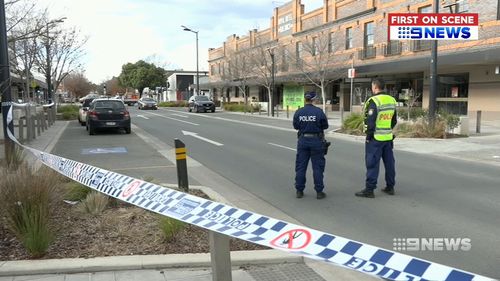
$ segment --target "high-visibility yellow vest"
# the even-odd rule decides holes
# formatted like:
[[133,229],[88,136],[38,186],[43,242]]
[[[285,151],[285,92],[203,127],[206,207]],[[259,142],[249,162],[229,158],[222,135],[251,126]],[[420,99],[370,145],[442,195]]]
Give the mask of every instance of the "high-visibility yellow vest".
[[393,141],[393,134],[391,126],[393,117],[396,111],[396,100],[392,96],[385,94],[379,94],[369,98],[365,104],[364,108],[365,118],[368,116],[367,112],[370,101],[374,102],[377,108],[376,128],[374,134],[375,140],[380,141]]

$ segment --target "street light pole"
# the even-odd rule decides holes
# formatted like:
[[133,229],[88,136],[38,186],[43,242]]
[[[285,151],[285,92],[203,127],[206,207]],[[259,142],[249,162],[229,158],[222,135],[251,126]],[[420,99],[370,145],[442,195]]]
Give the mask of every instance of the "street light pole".
[[12,98],[11,94],[10,77],[10,66],[8,56],[8,41],[7,37],[6,24],[5,9],[4,0],[0,0],[0,86],[1,102],[3,121],[4,142],[5,156],[7,160],[13,155],[13,151],[14,145],[13,141],[8,137],[7,130],[14,131],[13,122],[7,124],[8,111],[11,105]]
[[[436,103],[438,87],[437,66],[438,40],[432,40],[431,45],[431,56],[430,79],[430,83],[429,106],[429,119],[432,125],[434,123],[436,111]],[[438,14],[439,10],[439,5],[438,0],[434,0],[433,7],[433,12]]]
[[188,31],[194,33],[195,33],[196,37],[196,94],[199,95],[200,95],[199,78],[199,60],[198,41],[198,31],[195,31],[183,25],[181,25],[184,31]]
[[[272,48],[268,48],[267,51],[269,52],[271,59],[271,91],[269,105],[270,103],[270,108],[271,116],[274,117],[274,102],[275,82],[275,56],[274,51]],[[268,110],[268,114],[269,116],[269,112]]]

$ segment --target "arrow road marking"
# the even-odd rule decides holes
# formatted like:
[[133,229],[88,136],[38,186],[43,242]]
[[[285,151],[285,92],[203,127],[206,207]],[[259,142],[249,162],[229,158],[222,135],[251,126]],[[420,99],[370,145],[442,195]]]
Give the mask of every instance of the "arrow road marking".
[[199,134],[196,133],[182,130],[182,133],[185,135],[189,135],[204,141],[208,142],[217,146],[223,146],[223,144],[219,143],[203,137],[197,135]]
[[178,119],[170,117],[165,116],[158,114],[154,113],[150,113],[150,114],[164,118],[174,120],[180,122],[186,123],[191,125],[198,126],[199,124],[194,123]]
[[178,114],[171,114],[172,116],[176,116],[185,118],[189,118],[189,116]]
[[141,115],[137,115],[137,117],[143,118],[147,120],[150,119],[148,117]]
[[296,149],[284,146],[277,144],[271,143],[267,143],[270,145],[271,145],[282,148],[294,151],[298,151]]

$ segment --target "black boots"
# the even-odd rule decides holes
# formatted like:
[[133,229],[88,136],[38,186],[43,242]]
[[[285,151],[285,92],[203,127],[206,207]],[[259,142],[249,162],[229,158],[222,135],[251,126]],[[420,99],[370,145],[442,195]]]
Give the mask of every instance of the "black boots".
[[395,194],[394,189],[393,187],[384,187],[386,188],[382,189],[383,192],[389,195],[393,195]]
[[296,198],[302,198],[304,195],[303,191],[296,191]]
[[373,198],[375,197],[374,194],[373,190],[365,189],[364,189],[360,191],[355,193],[355,196],[369,198]]

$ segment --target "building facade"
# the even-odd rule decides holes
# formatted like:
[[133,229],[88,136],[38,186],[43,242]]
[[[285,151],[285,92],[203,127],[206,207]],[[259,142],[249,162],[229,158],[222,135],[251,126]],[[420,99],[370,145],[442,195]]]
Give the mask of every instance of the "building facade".
[[[330,110],[350,110],[352,90],[352,110],[360,110],[361,105],[371,93],[370,80],[375,77],[383,77],[386,81],[388,90],[402,105],[411,101],[416,105],[427,109],[429,103],[430,41],[388,40],[388,13],[429,13],[433,11],[432,0],[325,0],[322,8],[306,13],[300,0],[295,0],[274,9],[269,28],[262,30],[252,30],[245,36],[230,35],[220,48],[209,49],[209,82],[205,86],[211,88],[215,98],[221,98],[227,101],[241,101],[245,99],[268,101],[283,106],[289,98],[289,89],[297,90],[297,86],[303,87],[304,91],[311,90],[321,91],[319,86],[324,86],[325,99]],[[477,110],[481,110],[485,119],[500,120],[500,0],[441,0],[439,13],[479,13],[479,41],[438,41],[438,84],[437,104],[438,110],[443,110],[457,114],[474,116]],[[351,82],[347,77],[347,69],[353,66],[357,70],[351,90]],[[274,79],[274,88],[269,81]],[[272,98],[268,93],[273,88]],[[317,83],[323,79],[325,83]]]
[[[167,70],[167,88],[165,92],[163,92],[160,98],[161,101],[177,101],[188,100],[190,96],[195,95],[196,93],[196,83],[197,75],[196,71],[172,70]],[[198,74],[200,80],[208,75],[208,72],[204,71],[199,71]],[[204,92],[203,91],[203,87],[202,89],[200,85],[200,93]]]

